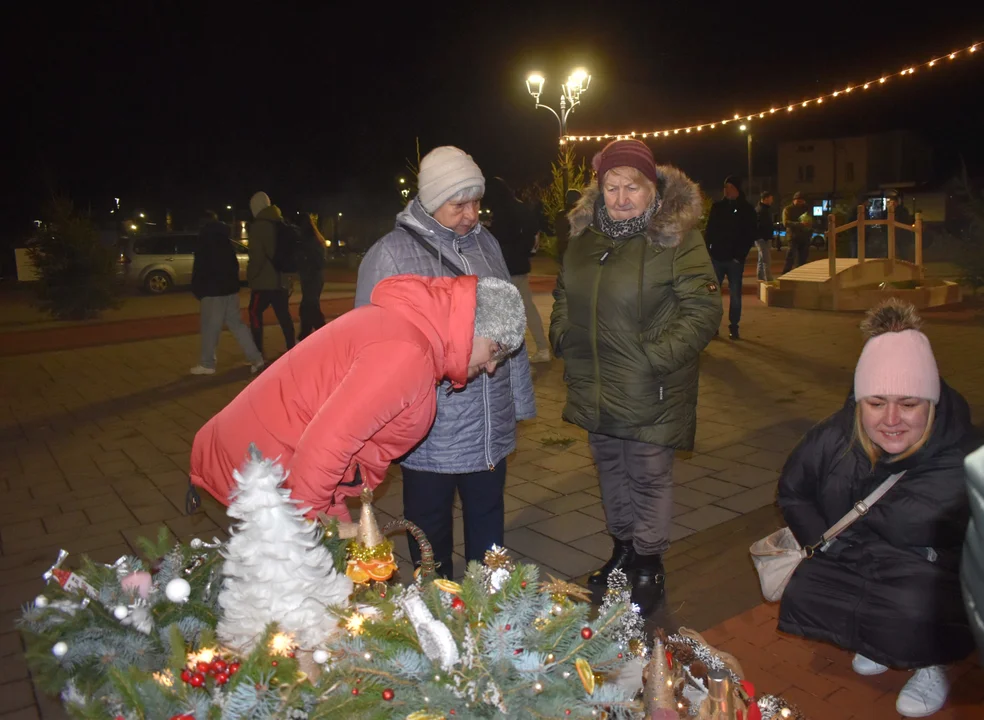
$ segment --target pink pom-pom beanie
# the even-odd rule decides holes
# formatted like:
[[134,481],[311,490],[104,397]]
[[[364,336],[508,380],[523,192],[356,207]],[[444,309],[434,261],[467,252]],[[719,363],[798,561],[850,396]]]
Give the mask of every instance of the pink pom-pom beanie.
[[856,368],[854,382],[854,394],[856,400],[872,396],[893,396],[923,398],[937,404],[940,397],[940,382],[938,368],[928,338],[918,330],[908,329],[900,332],[886,332],[873,337],[865,344]]

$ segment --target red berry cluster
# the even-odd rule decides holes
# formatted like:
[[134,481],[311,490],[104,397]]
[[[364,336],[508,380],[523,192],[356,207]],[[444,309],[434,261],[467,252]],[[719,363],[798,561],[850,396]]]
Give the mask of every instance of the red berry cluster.
[[451,605],[454,610],[458,612],[463,612],[466,608],[465,602],[459,597],[455,596],[452,601]]
[[240,662],[228,663],[219,657],[210,662],[200,661],[192,668],[183,669],[180,676],[182,681],[194,687],[199,688],[205,686],[206,676],[212,676],[217,685],[224,685],[240,668]]
[[195,716],[192,714],[181,714],[177,715],[171,716],[170,720],[195,720]]

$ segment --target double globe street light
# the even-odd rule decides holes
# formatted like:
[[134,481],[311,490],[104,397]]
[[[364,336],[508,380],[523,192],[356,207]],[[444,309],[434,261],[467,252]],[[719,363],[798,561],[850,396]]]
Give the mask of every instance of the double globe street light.
[[[544,77],[538,73],[532,73],[527,79],[526,84],[528,92],[535,99],[535,108],[544,108],[550,111],[557,119],[559,126],[559,139],[560,145],[566,145],[567,129],[567,120],[569,115],[579,103],[581,94],[587,91],[590,85],[591,77],[585,69],[577,69],[569,77],[566,83],[562,85],[562,92],[560,97],[559,112],[547,105],[541,103],[540,99],[545,81]],[[565,199],[568,189],[568,167],[566,161],[562,163],[563,187],[563,196]]]

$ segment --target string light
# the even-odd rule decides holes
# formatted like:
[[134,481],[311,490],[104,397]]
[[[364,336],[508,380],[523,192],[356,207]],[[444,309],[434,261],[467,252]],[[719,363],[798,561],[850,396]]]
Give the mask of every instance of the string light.
[[[968,54],[977,53],[978,43],[955,50],[949,53],[934,57],[925,62],[909,65],[895,73],[886,74],[862,83],[847,85],[840,89],[784,106],[787,114],[793,112],[797,106],[805,108],[824,104],[825,100],[838,98],[842,95],[849,94],[858,87],[867,91],[873,84],[884,85],[892,78],[913,75],[919,67],[933,68],[942,59],[947,58],[953,62],[965,50]],[[713,130],[719,125],[725,125],[734,120],[740,120],[742,115],[734,112],[732,117],[711,121],[706,121],[696,125],[643,132],[635,131],[619,134],[604,133],[593,136],[566,136],[559,141],[564,145],[569,141],[593,141],[600,142],[613,138],[641,137],[647,139],[650,135],[655,139],[680,134],[681,130],[690,135],[695,128],[698,133],[706,127]],[[766,113],[773,114],[783,108],[771,107],[767,110],[756,111],[745,116],[747,121],[751,121],[756,115],[760,118],[765,118]]]

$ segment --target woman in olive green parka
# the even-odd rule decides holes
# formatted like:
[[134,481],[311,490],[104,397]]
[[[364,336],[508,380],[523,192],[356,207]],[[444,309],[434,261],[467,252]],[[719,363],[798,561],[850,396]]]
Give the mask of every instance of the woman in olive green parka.
[[587,430],[598,471],[607,524],[615,546],[611,560],[588,578],[591,584],[604,586],[612,569],[622,568],[633,582],[633,600],[647,613],[663,596],[664,575],[661,557],[668,547],[672,510],[672,466],[674,449],[692,450],[695,432],[698,385],[698,356],[718,330],[722,315],[720,292],[703,239],[696,226],[702,210],[699,187],[676,168],[655,165],[650,149],[638,140],[611,142],[593,161],[599,184],[588,189],[570,215],[571,237],[555,292],[549,337],[556,355],[564,360],[568,393],[563,418]]

